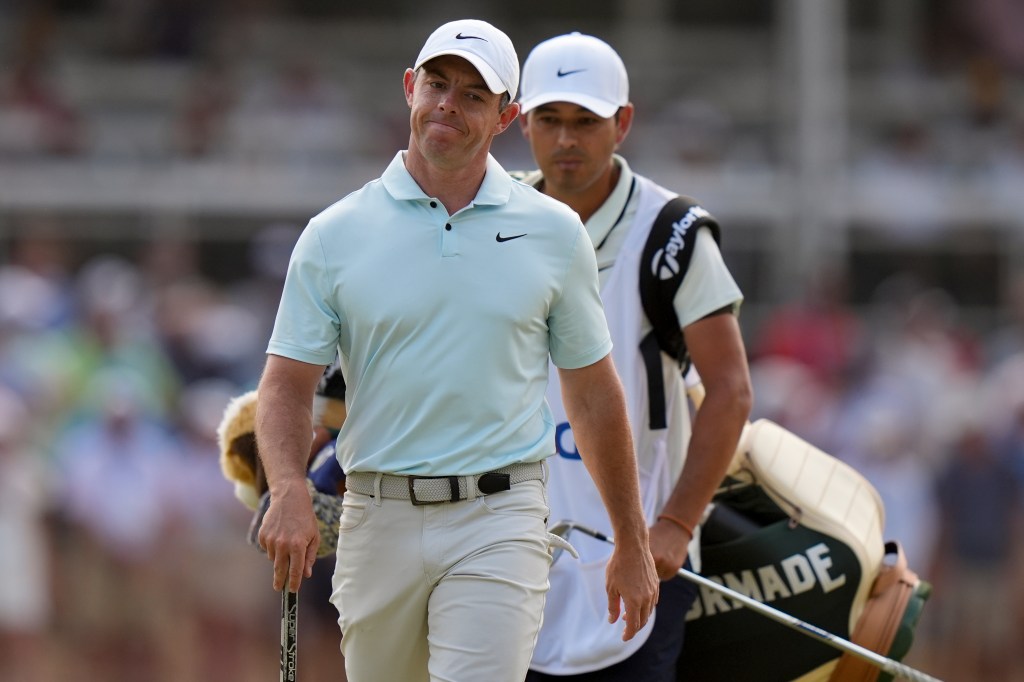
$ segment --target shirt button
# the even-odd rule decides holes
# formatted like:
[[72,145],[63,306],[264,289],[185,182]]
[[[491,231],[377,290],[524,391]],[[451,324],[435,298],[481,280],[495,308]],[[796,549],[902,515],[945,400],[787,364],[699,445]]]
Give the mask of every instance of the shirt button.
[[437,202],[435,201],[431,201],[430,203],[430,207],[432,208],[436,208],[437,206]]
[[452,228],[451,224],[447,224],[446,223],[445,228],[449,232]]

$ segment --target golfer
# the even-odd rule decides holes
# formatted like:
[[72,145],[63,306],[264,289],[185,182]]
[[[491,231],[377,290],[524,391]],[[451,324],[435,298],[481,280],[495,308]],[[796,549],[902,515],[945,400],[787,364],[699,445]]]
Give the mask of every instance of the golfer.
[[[752,395],[746,355],[736,315],[743,296],[724,263],[704,210],[691,208],[676,224],[691,224],[692,256],[674,298],[667,298],[663,315],[677,323],[690,360],[702,376],[707,393],[692,428],[679,361],[648,347],[652,327],[638,295],[644,249],[660,212],[677,194],[634,172],[616,151],[629,134],[634,114],[625,66],[613,48],[596,37],[574,33],[549,39],[534,47],[523,67],[520,122],[540,171],[523,175],[526,182],[569,205],[584,221],[596,251],[601,277],[601,293],[615,346],[614,358],[625,386],[652,549],[662,583],[655,618],[637,636],[626,642],[595,623],[591,613],[603,598],[600,580],[612,552],[608,544],[582,538],[577,541],[581,560],[562,559],[552,568],[545,618],[528,681],[557,680],[674,682],[684,635],[685,618],[697,589],[676,574],[686,564],[704,509],[721,482],[751,408]],[[615,527],[583,467],[595,444],[577,430],[571,405],[560,402],[559,376],[554,376],[547,395],[556,417],[558,457],[552,458],[549,497],[553,521],[568,519],[599,530]]]
[[550,564],[545,460],[555,452],[555,423],[545,398],[549,358],[559,369],[566,410],[619,544],[608,562],[605,601],[608,622],[625,618],[625,640],[643,628],[658,597],[658,581],[650,550],[623,390],[609,353],[612,346],[600,299],[595,254],[579,217],[567,206],[511,179],[490,154],[491,143],[517,118],[518,59],[509,37],[485,21],[461,20],[445,24],[431,34],[402,82],[412,125],[408,149],[398,153],[382,175],[314,217],[300,236],[292,255],[260,385],[256,434],[272,498],[258,538],[274,565],[273,587],[297,589],[314,561],[319,536],[304,478],[312,431],[311,402],[317,382],[338,351],[347,385],[347,416],[336,449],[347,476],[332,599],[338,610],[347,675],[352,682],[443,680],[522,682],[541,624]]

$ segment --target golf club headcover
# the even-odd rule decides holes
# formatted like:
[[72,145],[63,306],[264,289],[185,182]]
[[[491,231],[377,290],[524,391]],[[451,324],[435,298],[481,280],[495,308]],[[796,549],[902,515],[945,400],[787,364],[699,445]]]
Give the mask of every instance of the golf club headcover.
[[257,451],[255,433],[255,422],[257,399],[256,391],[252,390],[233,398],[226,407],[217,429],[217,436],[221,469],[225,478],[234,483],[235,496],[251,510],[256,510],[260,502],[260,497],[267,487]]
[[[337,363],[327,368],[317,387],[314,399],[314,443],[307,469],[307,481],[321,538],[317,557],[327,556],[336,550],[338,538],[338,523],[341,513],[345,476],[335,456],[335,439],[346,417],[345,402],[345,382]],[[233,483],[236,498],[254,512],[248,535],[250,544],[258,547],[258,532],[269,503],[268,486],[258,451],[255,433],[257,392],[252,390],[233,398],[226,407],[217,431],[221,470],[225,478]]]

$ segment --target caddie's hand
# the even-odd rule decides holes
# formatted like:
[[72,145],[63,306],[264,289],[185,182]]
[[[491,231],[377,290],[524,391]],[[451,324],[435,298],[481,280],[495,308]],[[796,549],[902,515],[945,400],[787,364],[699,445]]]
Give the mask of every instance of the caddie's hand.
[[270,503],[259,532],[259,543],[273,563],[273,590],[280,591],[287,582],[288,590],[297,593],[303,577],[310,577],[320,539],[310,496],[304,480],[275,487],[271,494]]
[[647,547],[624,547],[616,545],[610,558],[606,572],[606,586],[608,597],[609,623],[619,621],[622,605],[626,606],[622,617],[627,622],[622,639],[627,642],[646,624],[657,602],[659,594],[659,583],[652,555]]
[[675,577],[686,561],[690,539],[689,534],[679,526],[666,520],[658,520],[649,530],[650,546],[659,579],[664,581]]

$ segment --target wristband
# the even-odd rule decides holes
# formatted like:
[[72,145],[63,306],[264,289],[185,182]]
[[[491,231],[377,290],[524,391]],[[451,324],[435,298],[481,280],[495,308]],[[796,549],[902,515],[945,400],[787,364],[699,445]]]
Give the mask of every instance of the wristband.
[[661,514],[657,516],[657,520],[665,520],[674,524],[687,532],[691,540],[694,536],[694,528],[680,519],[668,514]]

